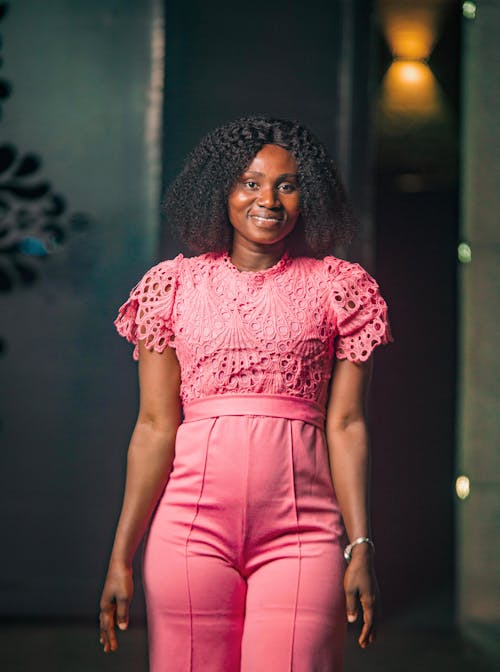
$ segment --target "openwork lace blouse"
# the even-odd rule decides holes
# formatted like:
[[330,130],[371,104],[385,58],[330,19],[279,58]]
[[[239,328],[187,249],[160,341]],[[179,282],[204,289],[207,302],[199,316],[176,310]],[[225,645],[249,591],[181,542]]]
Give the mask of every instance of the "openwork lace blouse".
[[254,272],[239,271],[232,263],[228,254],[211,253],[189,258],[182,255],[160,263],[149,270],[131,292],[128,300],[121,306],[115,324],[119,333],[135,345],[134,358],[138,358],[137,340],[143,340],[149,350],[161,353],[167,346],[175,348],[181,371],[181,396],[183,403],[211,395],[255,393],[286,395],[311,400],[324,406],[334,357],[356,361],[366,361],[375,347],[392,340],[387,315],[387,307],[376,282],[360,265],[330,256],[320,260],[307,257],[290,257],[286,254],[271,268]]

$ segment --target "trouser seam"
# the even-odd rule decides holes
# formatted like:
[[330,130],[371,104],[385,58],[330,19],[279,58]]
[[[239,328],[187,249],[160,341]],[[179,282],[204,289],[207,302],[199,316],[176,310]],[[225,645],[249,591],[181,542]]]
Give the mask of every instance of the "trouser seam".
[[195,510],[186,539],[185,546],[185,565],[187,589],[187,593],[189,608],[190,641],[189,664],[189,672],[192,672],[193,668],[193,651],[194,647],[193,626],[193,614],[191,589],[189,576],[188,548],[195,521],[199,512],[200,503],[204,487],[208,456],[208,447],[209,449],[211,435],[217,419],[214,419],[208,433],[206,441],[204,462],[199,494],[197,500]]

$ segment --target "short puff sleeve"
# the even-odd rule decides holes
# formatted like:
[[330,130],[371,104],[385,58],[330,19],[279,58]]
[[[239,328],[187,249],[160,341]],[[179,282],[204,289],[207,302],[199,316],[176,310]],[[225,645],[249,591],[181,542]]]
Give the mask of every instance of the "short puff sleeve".
[[387,305],[380,293],[378,284],[371,275],[358,264],[341,260],[335,271],[330,266],[331,271],[334,275],[331,286],[332,304],[337,326],[337,336],[335,346],[335,351],[337,359],[348,359],[352,361],[366,361],[378,345],[385,344],[393,340],[387,315]]
[[138,341],[144,340],[147,349],[161,353],[168,345],[173,346],[174,338],[173,311],[182,255],[178,255],[175,259],[161,262],[149,270],[132,290],[128,299],[119,309],[118,315],[114,323],[119,334],[135,345],[133,356],[136,361],[139,357]]

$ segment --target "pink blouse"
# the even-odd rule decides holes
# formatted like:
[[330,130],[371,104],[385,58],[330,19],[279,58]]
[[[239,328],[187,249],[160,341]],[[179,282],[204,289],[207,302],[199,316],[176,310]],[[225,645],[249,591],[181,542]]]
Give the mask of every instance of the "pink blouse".
[[121,307],[115,324],[119,333],[135,345],[134,358],[138,358],[137,340],[144,340],[146,347],[160,353],[168,346],[175,348],[181,369],[181,396],[183,403],[211,395],[257,393],[286,395],[314,401],[324,406],[334,357],[356,361],[366,361],[375,347],[392,340],[387,315],[387,307],[375,281],[360,265],[329,256],[322,259],[283,256],[274,266],[263,271],[241,272],[233,265],[228,254],[211,253],[189,258],[182,255],[160,263],[149,270],[131,292],[128,300]]

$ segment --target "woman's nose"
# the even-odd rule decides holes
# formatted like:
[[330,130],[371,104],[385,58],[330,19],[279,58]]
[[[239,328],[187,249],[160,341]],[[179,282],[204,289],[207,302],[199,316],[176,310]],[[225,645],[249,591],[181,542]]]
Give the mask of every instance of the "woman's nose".
[[279,206],[280,203],[275,190],[274,187],[270,186],[267,187],[263,186],[260,191],[257,201],[258,205],[269,208]]

